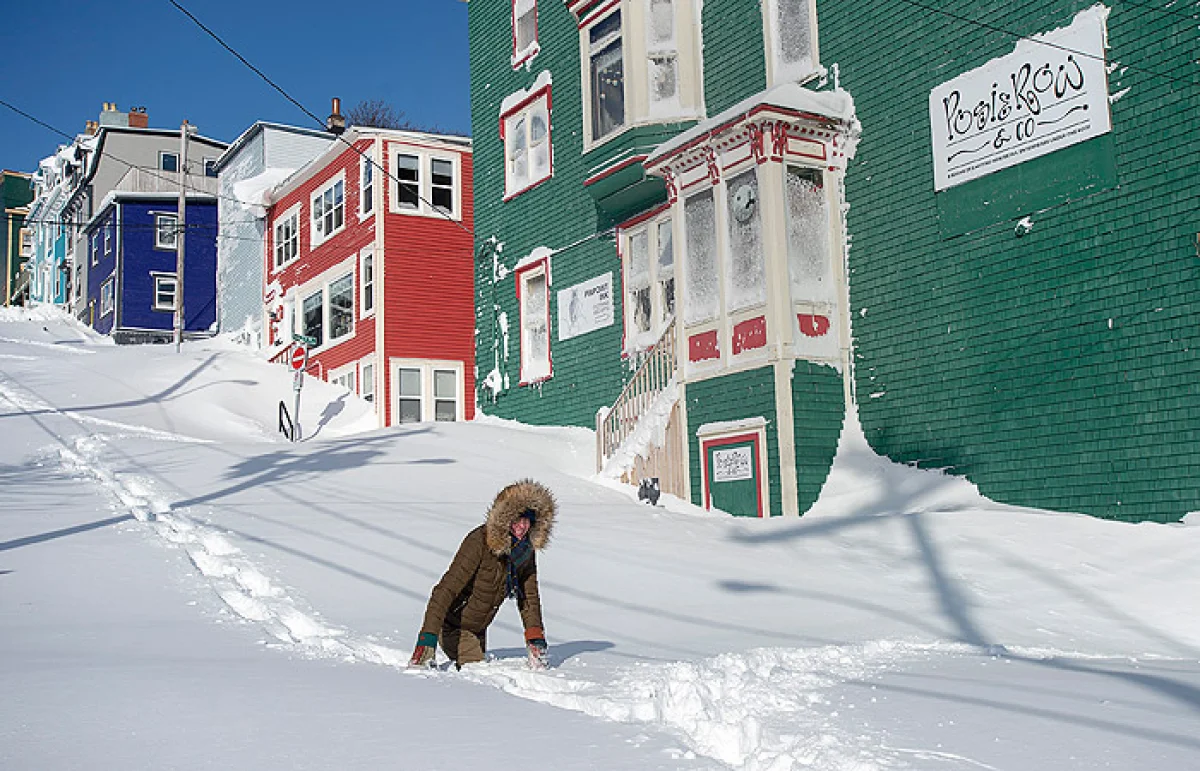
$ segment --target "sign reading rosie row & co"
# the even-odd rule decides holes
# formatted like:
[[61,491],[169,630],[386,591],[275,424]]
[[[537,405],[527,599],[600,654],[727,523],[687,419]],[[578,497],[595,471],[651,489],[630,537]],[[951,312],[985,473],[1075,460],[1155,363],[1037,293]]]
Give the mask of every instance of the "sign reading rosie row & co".
[[1111,128],[1105,63],[1106,7],[1096,6],[1079,13],[1069,26],[1019,41],[1013,53],[993,60],[932,89],[929,99],[934,158],[935,190],[940,191],[1109,132]]

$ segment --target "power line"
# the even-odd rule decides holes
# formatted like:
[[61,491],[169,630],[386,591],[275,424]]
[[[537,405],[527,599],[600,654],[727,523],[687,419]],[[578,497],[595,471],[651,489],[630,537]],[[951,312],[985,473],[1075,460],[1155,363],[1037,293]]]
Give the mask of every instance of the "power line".
[[[94,151],[100,156],[108,158],[125,166],[130,170],[136,169],[156,179],[178,186],[179,181],[159,174],[157,170],[130,162],[107,151],[98,150]],[[77,138],[15,106],[6,100],[0,99],[0,105],[5,107],[73,143]],[[207,191],[185,182],[185,188],[188,192],[210,196],[219,200],[224,200],[243,205],[248,203],[237,198]],[[78,190],[78,188],[72,192],[72,198]],[[172,192],[163,195],[178,195]]]
[[[980,21],[914,0],[895,0],[907,5],[954,19],[963,23],[1008,36],[1101,62],[1107,64],[1105,57],[1068,47],[1042,39],[1030,37],[999,26]],[[1194,86],[1200,85],[1198,81],[1188,78],[1174,76],[1138,65],[1124,65],[1129,69],[1172,81]]]
[[[204,24],[176,0],[167,0],[176,8],[219,44],[290,102],[324,128],[325,124],[317,115],[312,112],[221,38],[218,34]],[[355,146],[339,133],[334,136],[340,141],[376,168],[385,176],[393,180],[399,185],[411,190],[411,181],[404,181],[394,174],[389,172],[366,153]],[[463,225],[440,207],[433,204],[422,196],[418,188],[416,195],[421,201],[465,233],[474,238],[474,233]]]

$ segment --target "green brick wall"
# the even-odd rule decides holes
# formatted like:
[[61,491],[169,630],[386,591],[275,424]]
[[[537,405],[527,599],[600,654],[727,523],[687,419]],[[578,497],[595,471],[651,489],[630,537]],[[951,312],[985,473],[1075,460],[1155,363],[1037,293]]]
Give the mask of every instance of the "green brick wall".
[[[620,266],[612,237],[595,238],[551,257],[550,289],[552,378],[535,387],[519,387],[520,334],[515,282],[511,274],[493,285],[490,238],[502,241],[501,263],[509,269],[538,245],[558,249],[598,233],[597,208],[582,183],[588,173],[582,153],[582,115],[578,31],[575,19],[562,2],[539,2],[538,33],[541,50],[528,69],[511,67],[511,3],[504,0],[483,0],[469,4],[469,24],[475,199],[477,367],[480,381],[493,367],[492,343],[496,332],[496,306],[507,315],[509,326],[507,373],[510,385],[495,401],[485,388],[477,396],[485,413],[530,423],[594,427],[596,410],[615,401],[626,373],[621,359],[622,333],[620,297]],[[531,86],[541,70],[550,70],[553,76],[551,120],[554,177],[505,203],[503,148],[499,133],[499,109],[505,96]],[[617,303],[615,325],[562,342],[558,341],[556,291],[611,271]]]
[[844,423],[845,409],[842,375],[832,367],[796,360],[792,375],[792,400],[793,404],[798,506],[801,515],[816,502],[829,473]]
[[770,366],[687,384],[686,388],[687,432],[692,502],[704,506],[700,463],[702,459],[696,432],[699,427],[708,423],[762,417],[766,419],[766,446],[769,480],[770,516],[778,516],[782,513],[779,465],[778,431],[775,407],[774,369]]
[[[1092,2],[1058,1],[1012,5],[948,0],[935,7],[960,19],[901,3],[840,3],[818,0],[823,65],[838,65],[841,86],[853,95],[864,133],[847,175],[850,282],[858,401],[863,428],[874,448],[895,460],[945,468],[966,476],[993,500],[1127,520],[1172,521],[1200,507],[1200,262],[1196,242],[1200,224],[1200,46],[1194,18],[1200,4],[1192,0],[1165,12],[1116,2],[1109,19],[1110,93],[1129,90],[1112,105],[1113,132],[1094,148],[1113,154],[1118,184],[1028,209],[1034,229],[1019,238],[1012,215],[964,234],[944,231],[933,184],[927,99],[931,87],[1013,50],[1014,38],[998,29],[1028,35],[1063,26]],[[1015,175],[999,172],[971,183],[981,208],[1012,193]],[[1044,158],[1021,165],[1032,174]],[[864,37],[872,29],[888,29],[888,35]]]

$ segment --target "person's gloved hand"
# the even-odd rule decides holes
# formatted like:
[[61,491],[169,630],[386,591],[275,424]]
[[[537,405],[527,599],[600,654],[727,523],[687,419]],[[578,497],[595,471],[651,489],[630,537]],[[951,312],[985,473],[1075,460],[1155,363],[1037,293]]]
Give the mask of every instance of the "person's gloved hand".
[[548,646],[545,639],[543,630],[539,628],[528,628],[525,633],[528,654],[529,666],[534,669],[545,669],[548,665]]
[[419,635],[416,647],[409,663],[409,667],[433,667],[438,638],[437,634],[425,632]]

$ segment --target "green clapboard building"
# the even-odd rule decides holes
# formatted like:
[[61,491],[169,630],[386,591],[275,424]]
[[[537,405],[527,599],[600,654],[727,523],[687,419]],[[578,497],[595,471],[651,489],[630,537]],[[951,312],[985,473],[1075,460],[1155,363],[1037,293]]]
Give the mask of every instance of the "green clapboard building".
[[1197,296],[1200,285],[1200,81],[1196,2],[1151,8],[1054,0],[1015,8],[977,1],[811,2],[807,0],[487,0],[469,5],[475,180],[478,399],[485,412],[530,423],[596,427],[598,468],[633,482],[648,477],[693,502],[748,516],[801,514],[817,500],[851,404],[876,452],[965,476],[996,501],[1131,520],[1171,521],[1200,508],[1196,443],[1200,414]]

